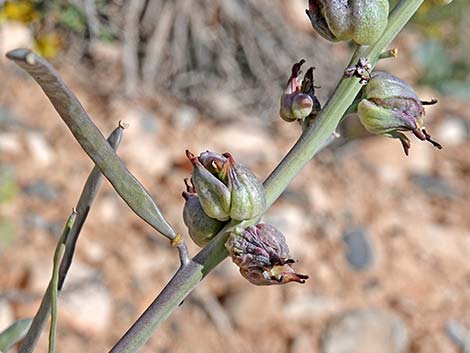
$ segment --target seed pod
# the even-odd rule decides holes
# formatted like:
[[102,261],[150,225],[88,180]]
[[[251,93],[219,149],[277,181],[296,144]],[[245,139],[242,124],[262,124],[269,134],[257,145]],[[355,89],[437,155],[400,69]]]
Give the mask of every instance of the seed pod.
[[244,220],[254,218],[261,215],[265,208],[266,202],[264,188],[260,182],[249,169],[234,161],[233,157],[228,152],[222,155],[208,151],[203,153],[199,157],[195,157],[191,152],[187,151],[187,155],[193,165],[193,169],[192,180],[202,208],[207,216],[221,221],[225,221],[231,218],[237,220]]
[[424,105],[436,103],[438,101],[427,102],[421,101],[417,96],[413,89],[403,81],[393,75],[383,72],[377,71],[372,73],[371,79],[365,87],[364,98],[358,105],[358,115],[361,122],[368,131],[372,133],[394,138],[399,138],[407,155],[410,148],[410,140],[401,132],[406,131],[412,131],[415,136],[422,140],[427,140],[439,149],[443,148],[440,144],[432,140],[430,135],[426,131],[423,125],[423,121],[425,112]]
[[280,101],[280,115],[282,119],[288,122],[297,121],[295,120],[301,121],[312,114],[316,114],[321,108],[320,104],[315,95],[315,88],[313,78],[313,67],[309,68],[302,83],[298,80],[301,73],[301,67],[305,61],[303,59],[293,65],[292,72]]
[[199,198],[195,193],[194,187],[187,184],[186,182],[187,190],[182,195],[186,201],[183,211],[183,220],[188,229],[189,234],[192,239],[198,246],[203,247],[222,229],[224,222],[219,221],[206,215],[200,203]]
[[306,11],[313,27],[318,33],[326,39],[332,41],[342,41],[353,40],[359,44],[364,45],[372,44],[377,41],[384,31],[388,22],[389,5],[388,0],[309,0],[309,9]]
[[304,283],[308,276],[296,273],[290,265],[296,262],[289,257],[289,250],[283,234],[274,227],[268,224],[261,223],[243,230],[231,233],[225,245],[234,263],[238,266],[243,277],[255,285],[271,285],[282,284],[292,282]]

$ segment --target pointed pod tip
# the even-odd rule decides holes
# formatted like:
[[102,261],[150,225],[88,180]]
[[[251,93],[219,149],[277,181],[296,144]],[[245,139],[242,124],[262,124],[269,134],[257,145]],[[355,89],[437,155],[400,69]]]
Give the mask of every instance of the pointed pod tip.
[[118,123],[118,127],[121,127],[119,128],[125,129],[129,128],[130,124],[121,120],[120,119]]
[[34,53],[29,49],[23,48],[19,48],[10,51],[6,53],[6,57],[11,60],[16,61],[21,61],[31,65],[34,65],[36,61],[36,57]]

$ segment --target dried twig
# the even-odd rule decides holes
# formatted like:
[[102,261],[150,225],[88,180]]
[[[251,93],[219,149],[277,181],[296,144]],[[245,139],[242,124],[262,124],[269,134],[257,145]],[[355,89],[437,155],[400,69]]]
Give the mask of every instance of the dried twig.
[[134,0],[128,2],[124,11],[125,17],[123,44],[123,58],[122,56],[123,63],[125,88],[126,94],[131,96],[136,93],[139,82],[139,64],[138,60],[139,32],[139,19],[145,4],[145,0]]

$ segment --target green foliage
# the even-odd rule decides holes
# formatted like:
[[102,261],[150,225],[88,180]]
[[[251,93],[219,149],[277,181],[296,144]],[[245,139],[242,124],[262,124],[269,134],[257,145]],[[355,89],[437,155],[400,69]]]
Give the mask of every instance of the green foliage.
[[431,86],[440,91],[441,93],[460,97],[464,99],[470,99],[470,84],[467,71],[469,66],[462,60],[452,60],[442,42],[437,40],[430,40],[421,44],[414,53],[420,63],[422,75],[419,83]]
[[0,219],[0,252],[7,248],[13,241],[16,235],[15,228],[13,222],[6,220],[4,220]]
[[470,47],[467,42],[470,31],[468,24],[468,14],[470,14],[470,2],[466,0],[457,0],[444,7],[434,5],[431,1],[425,2],[413,18],[413,22],[418,30],[431,39],[420,44],[415,53],[421,65],[421,84],[429,85],[444,94],[456,96],[466,99],[470,99],[470,83],[468,79],[468,69],[470,65]]
[[17,186],[15,178],[15,174],[13,169],[6,167],[0,167],[0,204],[6,202],[13,200],[16,196],[17,192]]

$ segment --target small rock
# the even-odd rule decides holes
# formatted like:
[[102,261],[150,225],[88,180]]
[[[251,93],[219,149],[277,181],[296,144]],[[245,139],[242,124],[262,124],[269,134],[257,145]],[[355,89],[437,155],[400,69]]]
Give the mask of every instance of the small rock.
[[22,150],[21,142],[20,142],[18,134],[12,133],[0,133],[0,152],[15,154],[20,154]]
[[465,327],[457,321],[452,320],[447,322],[445,326],[446,332],[451,341],[458,347],[462,350],[463,353],[470,353],[470,329]]
[[[275,308],[280,308],[282,303],[282,292],[277,288],[273,288],[250,286],[245,286],[243,289],[227,297],[225,304],[228,312],[233,319],[234,323],[242,330],[251,331],[259,329],[266,328],[274,323],[278,312]],[[268,310],[263,310],[263,308],[271,308]]]
[[409,156],[405,156],[399,141],[395,139],[378,136],[362,141],[360,147],[362,153],[368,165],[375,169],[378,176],[385,182],[389,184],[394,184],[403,180],[409,173],[429,173],[433,166],[433,161],[434,149],[431,145],[410,136],[412,145]]
[[27,136],[27,141],[28,147],[35,161],[41,166],[45,167],[50,165],[55,159],[55,153],[52,149],[47,141],[43,135],[39,133],[29,133]]
[[437,140],[444,146],[456,146],[461,144],[465,142],[469,135],[466,124],[464,120],[458,117],[451,117],[440,124],[436,129]]
[[4,299],[0,299],[0,333],[14,323],[15,319],[14,313],[12,308],[8,301]]
[[94,268],[80,261],[74,261],[70,269],[69,274],[65,282],[64,289],[60,298],[61,302],[60,307],[65,319],[69,321],[75,328],[84,332],[94,334],[101,334],[106,331],[111,323],[113,306],[110,292],[101,281],[102,274]]
[[357,271],[362,271],[367,269],[371,266],[374,261],[373,251],[370,242],[369,236],[363,228],[358,227],[347,231],[343,236],[343,240],[346,246],[346,258],[348,262],[353,269]]
[[215,119],[219,121],[224,121],[228,120],[235,119],[241,114],[241,102],[234,98],[233,95],[223,92],[213,91],[211,92],[207,92],[203,99],[203,103],[206,104],[208,110]]
[[109,290],[101,283],[94,282],[84,284],[69,291],[64,291],[60,299],[61,315],[66,319],[77,329],[87,333],[96,334],[101,334],[105,333],[111,323],[113,309],[111,296]]
[[102,197],[98,199],[96,203],[95,212],[98,213],[99,217],[103,222],[108,223],[112,223],[116,222],[119,216],[120,212],[121,205],[117,195],[113,192],[106,192]]
[[287,303],[284,307],[285,316],[290,320],[301,321],[308,323],[314,320],[319,320],[319,317],[330,315],[338,311],[340,307],[340,303],[336,299],[320,296],[310,295],[305,297],[296,299]]
[[147,110],[142,109],[138,109],[138,112],[140,128],[144,133],[154,134],[158,133],[159,129],[159,123],[155,115],[151,112]]
[[42,230],[46,230],[49,228],[49,224],[47,220],[44,217],[37,213],[33,212],[28,212],[24,215],[23,222],[24,225],[27,230],[39,229]]
[[296,336],[293,342],[289,351],[289,353],[301,353],[314,352],[315,350],[314,345],[311,341],[310,337],[306,334],[301,334],[297,336]]
[[195,123],[197,119],[198,115],[198,110],[193,107],[187,105],[183,105],[176,109],[172,116],[172,120],[174,124],[177,128],[185,130],[191,128]]
[[273,151],[277,150],[274,145],[271,137],[260,128],[253,126],[248,131],[246,126],[242,124],[224,124],[222,127],[215,130],[213,135],[215,139],[214,141],[215,149],[218,150],[230,151],[234,156],[236,160],[240,161],[244,164],[254,163],[258,161],[274,160]]
[[6,131],[16,129],[24,126],[17,118],[14,114],[10,112],[7,108],[0,106],[0,131]]
[[322,341],[322,353],[404,353],[408,351],[408,336],[406,327],[404,323],[400,318],[393,314],[373,309],[361,309],[347,313],[330,324],[327,328]]
[[33,197],[46,202],[51,202],[57,199],[58,195],[57,189],[52,185],[43,180],[36,180],[29,184],[24,187],[23,190],[27,196]]
[[422,174],[418,173],[411,176],[411,180],[424,192],[430,196],[434,196],[449,199],[453,199],[457,197],[457,192],[443,179],[439,177],[428,174]]

